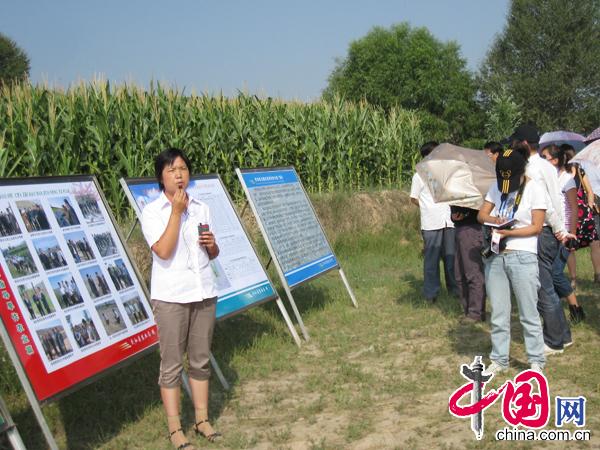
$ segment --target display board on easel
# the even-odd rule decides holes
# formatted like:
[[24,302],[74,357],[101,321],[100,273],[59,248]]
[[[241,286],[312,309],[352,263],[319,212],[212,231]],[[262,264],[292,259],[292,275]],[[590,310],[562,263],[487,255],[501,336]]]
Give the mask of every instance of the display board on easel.
[[151,314],[145,287],[122,239],[118,226],[93,175],[63,177],[23,178],[3,179],[0,184],[0,314],[40,405],[48,403],[103,375],[153,347],[157,342],[156,327]]
[[[291,290],[333,270],[338,268],[354,304],[357,308],[357,303],[345,276],[324,233],[321,225],[293,166],[246,169],[235,169],[276,266],[299,322],[302,322],[291,294]],[[303,334],[309,338],[302,323]]]
[[[235,207],[218,174],[191,175],[187,192],[196,199],[208,205],[213,219],[213,232],[220,249],[220,255],[211,263],[217,278],[219,292],[216,315],[217,322],[221,321],[261,304],[275,299],[297,344],[300,345],[300,339],[261,261]],[[121,179],[121,184],[139,220],[145,206],[158,198],[161,192],[155,179],[150,177]]]
[[51,448],[57,448],[40,407],[82,387],[156,348],[158,343],[156,328],[150,309],[147,291],[95,176],[66,176],[1,179],[0,184],[0,333],[36,416]]

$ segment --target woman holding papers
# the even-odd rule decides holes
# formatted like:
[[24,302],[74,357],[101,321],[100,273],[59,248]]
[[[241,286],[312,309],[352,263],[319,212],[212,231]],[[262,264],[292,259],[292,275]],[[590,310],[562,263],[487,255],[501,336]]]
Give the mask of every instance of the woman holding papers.
[[524,337],[528,361],[532,369],[541,373],[546,359],[543,354],[544,345],[541,320],[536,306],[540,284],[539,280],[537,254],[537,236],[541,233],[545,217],[546,203],[544,192],[540,186],[525,176],[525,170],[529,152],[518,143],[514,150],[507,150],[499,155],[496,164],[497,183],[491,186],[483,206],[478,215],[479,223],[492,223],[498,227],[511,220],[516,220],[512,227],[500,229],[494,227],[492,237],[492,255],[486,261],[485,274],[486,288],[491,310],[492,344],[491,363],[485,372],[496,374],[508,370],[509,363],[511,299],[511,285],[517,301],[521,321],[524,331]]
[[212,232],[208,230],[199,235],[200,225],[207,225],[212,230],[212,219],[208,206],[194,198],[186,192],[190,180],[191,164],[184,152],[178,149],[171,148],[159,154],[155,160],[156,177],[162,192],[159,198],[144,208],[142,216],[142,225],[144,236],[152,250],[153,260],[151,284],[151,294],[155,318],[157,325],[161,359],[159,383],[169,426],[169,438],[177,449],[192,449],[181,428],[179,412],[181,378],[184,364],[184,355],[187,349],[188,372],[195,410],[195,431],[214,443],[221,435],[215,432],[208,421],[209,363],[210,348],[214,326],[218,291],[216,280],[210,266],[210,261],[218,256],[219,250]]

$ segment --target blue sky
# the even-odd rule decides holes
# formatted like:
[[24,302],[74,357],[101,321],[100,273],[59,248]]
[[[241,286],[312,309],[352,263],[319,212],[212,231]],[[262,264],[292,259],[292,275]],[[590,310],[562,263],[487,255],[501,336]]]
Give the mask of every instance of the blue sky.
[[63,85],[100,76],[118,84],[133,77],[136,83],[148,87],[151,78],[184,88],[186,93],[221,91],[227,95],[247,88],[252,94],[264,91],[266,95],[308,101],[319,97],[335,64],[334,57],[345,57],[350,42],[362,37],[375,25],[388,28],[391,24],[408,21],[414,26],[426,26],[440,41],[455,40],[461,47],[470,69],[475,70],[496,34],[501,31],[506,22],[509,0],[370,0],[310,0],[205,1],[105,0],[101,1],[59,0],[44,2],[0,0],[0,31],[14,39],[31,57],[31,80],[45,80]]

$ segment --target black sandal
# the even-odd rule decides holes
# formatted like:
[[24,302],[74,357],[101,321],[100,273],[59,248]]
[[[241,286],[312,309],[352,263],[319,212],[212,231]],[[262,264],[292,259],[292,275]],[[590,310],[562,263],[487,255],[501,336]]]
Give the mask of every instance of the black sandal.
[[195,425],[194,429],[196,433],[201,435],[203,436],[212,443],[216,442],[219,437],[222,437],[222,434],[220,432],[216,432],[210,435],[206,435],[200,430],[199,429],[199,425],[206,422],[210,422],[208,421],[210,420],[206,419],[195,424]]
[[[189,442],[187,442],[182,444],[178,447],[177,448],[176,446],[177,450],[181,450],[191,446],[193,447],[193,444]],[[171,437],[178,432],[183,432],[181,428],[170,433],[166,438],[166,440],[171,440]]]

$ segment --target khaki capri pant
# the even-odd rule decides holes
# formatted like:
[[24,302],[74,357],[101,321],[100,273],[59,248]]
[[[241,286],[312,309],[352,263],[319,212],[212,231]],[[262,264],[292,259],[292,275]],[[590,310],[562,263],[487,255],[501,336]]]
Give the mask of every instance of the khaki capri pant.
[[202,301],[190,303],[172,303],[154,300],[153,311],[157,325],[161,359],[160,372],[158,384],[164,388],[172,389],[180,386],[186,348],[187,346],[188,367],[187,371],[189,378],[200,381],[208,380],[211,374],[209,364],[210,350],[215,321],[217,297],[213,297]]

